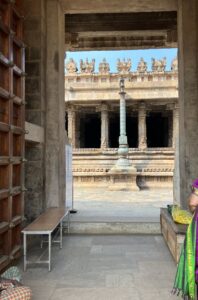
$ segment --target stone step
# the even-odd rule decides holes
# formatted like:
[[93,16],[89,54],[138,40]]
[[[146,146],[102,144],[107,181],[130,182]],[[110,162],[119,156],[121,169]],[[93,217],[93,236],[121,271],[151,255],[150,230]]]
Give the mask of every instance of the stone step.
[[70,228],[70,233],[75,234],[161,234],[160,223],[158,222],[146,221],[135,221],[135,220],[130,222],[110,221],[111,222],[103,221],[92,221],[86,220],[88,221],[71,221]]

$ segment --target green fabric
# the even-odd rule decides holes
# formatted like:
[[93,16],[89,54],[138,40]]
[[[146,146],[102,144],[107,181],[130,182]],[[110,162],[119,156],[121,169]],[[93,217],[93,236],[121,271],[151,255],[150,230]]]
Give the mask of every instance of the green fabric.
[[174,285],[174,290],[173,288],[174,293],[178,293],[179,294],[181,292],[183,296],[187,296],[192,300],[196,299],[195,298],[195,266],[196,244],[196,228],[195,215],[188,227],[183,247],[181,253],[177,269]]

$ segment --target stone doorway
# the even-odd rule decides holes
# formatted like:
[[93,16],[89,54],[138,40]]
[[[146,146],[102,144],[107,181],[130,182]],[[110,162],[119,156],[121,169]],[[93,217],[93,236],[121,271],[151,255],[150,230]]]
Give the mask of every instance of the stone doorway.
[[[93,5],[88,1],[79,1],[76,7],[68,0],[64,0],[61,6],[58,1],[49,1],[45,6],[40,0],[36,5],[31,1],[24,5],[26,14],[31,10],[33,14],[26,19],[25,30],[26,41],[28,45],[26,64],[29,69],[27,80],[27,107],[26,112],[28,121],[38,125],[44,130],[45,139],[34,149],[30,147],[40,160],[37,166],[33,159],[29,165],[27,186],[31,187],[36,185],[36,189],[29,190],[27,198],[31,198],[34,205],[29,207],[28,213],[31,219],[47,206],[60,204],[64,199],[64,184],[65,180],[64,171],[64,121],[60,123],[60,119],[64,120],[64,89],[63,70],[64,50],[101,49],[132,49],[152,47],[176,47],[178,42],[180,50],[179,54],[180,74],[180,88],[182,120],[180,128],[185,139],[181,140],[180,154],[181,162],[176,164],[182,179],[181,185],[179,181],[180,176],[176,176],[177,182],[176,186],[177,201],[182,201],[184,207],[189,184],[196,175],[197,158],[193,149],[197,149],[196,134],[196,115],[197,83],[192,81],[196,76],[197,61],[196,56],[197,51],[196,38],[196,7],[193,11],[189,8],[195,6],[195,0],[178,6],[176,1],[170,1],[150,2],[140,6],[138,1],[132,2],[125,0],[121,10],[120,3],[108,1],[108,8],[104,3],[97,1]],[[31,174],[32,170],[38,167],[42,170],[41,180],[37,184]],[[185,161],[184,157],[189,159],[193,157],[194,163],[190,164]],[[193,119],[185,127],[184,121]],[[32,152],[28,151],[28,157],[32,159]],[[38,27],[32,26],[33,22],[37,22]],[[32,39],[32,36],[38,36],[37,40]],[[190,148],[184,146],[192,144],[194,145]],[[182,192],[181,200],[178,190]],[[189,16],[189,11],[195,13]],[[188,75],[191,80],[185,80]],[[178,115],[178,109],[173,115]],[[32,99],[36,100],[33,105]],[[107,19],[111,22],[105,23]],[[192,32],[190,36],[187,33]]]

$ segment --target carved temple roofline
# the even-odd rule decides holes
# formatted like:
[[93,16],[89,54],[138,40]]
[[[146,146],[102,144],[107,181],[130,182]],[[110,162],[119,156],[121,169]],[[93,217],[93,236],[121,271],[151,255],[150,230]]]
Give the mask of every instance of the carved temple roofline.
[[[70,60],[66,62],[65,67],[65,72],[67,75],[80,74],[92,74],[109,75],[110,73],[110,66],[106,59],[104,58],[102,62],[99,63],[99,72],[95,74],[95,59],[92,59],[90,62],[87,58],[84,62],[81,58],[80,63],[80,70],[78,74],[78,71],[77,64],[72,57]],[[172,60],[170,70],[166,70],[167,64],[166,56],[161,59],[158,59],[152,58],[151,72],[160,73],[168,72],[172,71],[177,73],[178,71],[178,61],[177,57]],[[132,66],[132,62],[130,58],[126,59],[128,60],[123,59],[123,60],[118,59],[117,62],[117,72],[120,76],[124,76],[130,74]],[[145,62],[143,58],[141,58],[137,66],[137,70],[134,72],[143,75],[149,72],[147,62]]]

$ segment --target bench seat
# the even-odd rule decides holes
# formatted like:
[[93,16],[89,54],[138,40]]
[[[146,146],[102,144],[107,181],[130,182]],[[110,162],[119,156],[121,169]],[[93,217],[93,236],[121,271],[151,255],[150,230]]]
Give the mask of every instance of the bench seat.
[[70,216],[69,218],[70,213],[68,209],[64,208],[50,207],[52,208],[49,208],[37,218],[30,224],[22,230],[23,235],[24,257],[24,272],[26,269],[28,264],[32,263],[33,262],[27,260],[27,235],[48,235],[48,260],[44,261],[37,261],[33,263],[46,263],[48,264],[49,272],[51,269],[51,255],[52,233],[60,224],[60,240],[53,242],[57,242],[60,243],[60,248],[62,248],[62,243],[63,227],[62,222],[63,224],[63,220],[67,215],[68,227],[68,232],[69,234]]

